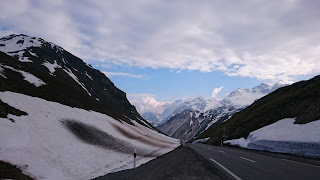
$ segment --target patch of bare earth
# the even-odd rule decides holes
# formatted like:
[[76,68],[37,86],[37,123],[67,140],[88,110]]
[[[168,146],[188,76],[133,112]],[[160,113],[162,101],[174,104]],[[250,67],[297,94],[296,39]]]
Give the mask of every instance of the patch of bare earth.
[[[120,127],[116,125],[114,125],[114,128],[116,128],[118,132],[119,132],[123,135],[127,137],[127,138],[134,139],[143,143],[146,144],[156,147],[161,148],[171,148],[167,142],[160,141],[155,139],[151,139],[153,138],[145,134],[143,134],[137,131],[135,131],[139,133],[132,133],[123,129]],[[139,134],[141,135],[136,135]]]

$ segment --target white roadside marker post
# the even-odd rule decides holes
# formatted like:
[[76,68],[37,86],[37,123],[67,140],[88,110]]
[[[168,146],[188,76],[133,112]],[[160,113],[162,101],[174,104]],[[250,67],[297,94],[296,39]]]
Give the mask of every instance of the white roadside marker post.
[[136,149],[134,149],[134,161],[133,168],[136,168]]

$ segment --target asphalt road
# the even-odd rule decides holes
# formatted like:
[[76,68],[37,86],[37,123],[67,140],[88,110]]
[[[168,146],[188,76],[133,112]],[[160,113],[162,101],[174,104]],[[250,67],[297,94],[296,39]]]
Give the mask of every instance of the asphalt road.
[[316,165],[285,158],[272,156],[261,153],[235,148],[213,146],[202,144],[188,144],[186,145],[195,151],[200,155],[210,162],[219,169],[227,176],[231,179],[243,180],[272,179],[285,179],[296,180],[320,179],[320,166]]

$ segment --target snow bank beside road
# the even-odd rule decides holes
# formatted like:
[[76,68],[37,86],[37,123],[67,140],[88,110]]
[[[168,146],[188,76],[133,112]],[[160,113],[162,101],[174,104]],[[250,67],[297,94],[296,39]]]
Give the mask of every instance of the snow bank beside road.
[[[135,126],[130,125],[124,122],[120,122],[104,114],[77,108],[73,108],[55,102],[51,102],[38,98],[11,92],[0,92],[0,99],[4,102],[16,108],[29,114],[26,116],[20,116],[8,115],[8,118],[0,118],[0,160],[8,162],[21,167],[24,173],[36,179],[89,179],[115,171],[131,168],[132,166],[133,155],[125,152],[133,152],[133,149],[137,148],[137,161],[138,165],[146,162],[158,156],[170,151],[179,145],[178,140],[170,138],[134,122]],[[86,130],[84,138],[88,137],[92,138],[93,143],[89,143],[80,138],[73,132],[64,125],[66,119],[75,121],[81,124],[81,131]],[[106,141],[105,137],[109,137],[115,143],[107,144],[100,144]],[[119,144],[125,144],[119,148]],[[120,148],[123,151],[116,151]],[[9,118],[13,119],[13,123]]]
[[228,143],[232,145],[236,145],[244,148],[261,150],[265,150],[275,152],[279,152],[310,156],[320,157],[320,120],[315,121],[305,124],[294,124],[295,118],[287,118],[277,121],[277,122],[259,129],[250,133],[247,139],[242,138],[238,139],[225,141],[225,143]]

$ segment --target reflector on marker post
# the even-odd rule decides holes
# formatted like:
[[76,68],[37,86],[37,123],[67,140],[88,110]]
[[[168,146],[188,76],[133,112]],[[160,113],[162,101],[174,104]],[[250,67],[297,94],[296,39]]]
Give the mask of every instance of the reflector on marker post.
[[136,149],[134,149],[134,161],[133,168],[136,168]]

